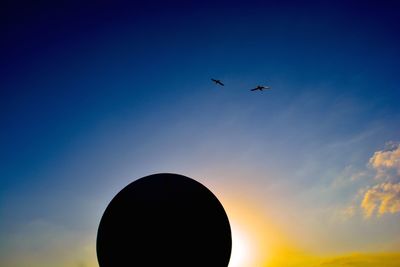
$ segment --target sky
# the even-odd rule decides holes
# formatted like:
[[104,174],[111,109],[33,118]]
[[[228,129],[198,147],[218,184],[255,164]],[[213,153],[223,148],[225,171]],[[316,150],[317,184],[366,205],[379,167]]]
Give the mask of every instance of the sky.
[[[12,267],[97,267],[95,247],[97,228],[102,214],[112,197],[129,183],[143,176],[161,172],[179,173],[195,179],[207,186],[224,205],[232,226],[233,248],[230,267],[321,266],[399,266],[400,256],[400,48],[400,4],[395,1],[349,1],[129,1],[79,1],[41,2],[7,1],[1,11],[0,74],[0,265]],[[269,85],[271,90],[260,92],[249,91],[258,84]],[[211,78],[222,79],[224,87],[211,83]]]

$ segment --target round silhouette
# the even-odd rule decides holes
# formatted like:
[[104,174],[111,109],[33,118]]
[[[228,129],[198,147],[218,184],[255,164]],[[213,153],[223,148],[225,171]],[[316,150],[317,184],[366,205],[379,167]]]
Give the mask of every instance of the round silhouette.
[[224,267],[228,266],[232,246],[231,231],[228,218],[222,205],[209,189],[200,183],[190,178],[175,174],[162,173],[144,177],[133,182],[120,191],[112,200],[106,209],[101,219],[97,236],[97,256],[100,267],[157,267],[164,266],[185,267],[192,266]]

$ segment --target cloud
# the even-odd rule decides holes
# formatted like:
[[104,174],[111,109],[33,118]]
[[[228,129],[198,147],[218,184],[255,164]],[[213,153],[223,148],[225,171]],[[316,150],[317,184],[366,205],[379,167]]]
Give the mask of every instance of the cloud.
[[364,195],[361,203],[361,207],[363,208],[365,217],[371,217],[376,210],[378,215],[382,215],[386,213],[395,213],[400,212],[400,183],[382,183],[377,185],[376,185],[366,191]]
[[94,240],[92,236],[84,230],[80,230],[69,228],[64,225],[53,222],[43,219],[35,219],[16,226],[16,228],[10,230],[2,235],[0,239],[0,266],[39,267],[69,267],[74,266],[81,267],[98,266],[95,251],[93,244]]
[[400,176],[400,144],[395,142],[390,142],[386,144],[386,149],[379,151],[375,152],[373,156],[370,158],[369,163],[370,166],[378,172],[376,178],[381,178],[385,177],[389,178],[393,178],[393,171],[395,172],[394,176]]
[[341,266],[354,267],[399,267],[400,257],[400,253],[396,252],[391,253],[357,253],[341,255],[329,256],[323,256],[321,257],[309,255],[308,257],[305,255],[291,255],[291,257],[286,256],[281,259],[272,261],[266,266],[271,267],[316,267],[337,267]]
[[385,253],[387,254],[382,253],[383,254],[357,254],[345,256],[339,256],[321,261],[317,266],[332,267],[342,266],[357,267],[374,267],[378,266],[393,267],[399,266],[400,258],[400,253]]
[[[344,176],[347,176],[347,183],[356,181],[363,182],[364,186],[360,188],[357,194],[353,199],[351,204],[340,211],[341,218],[346,219],[353,217],[356,213],[357,209],[360,208],[365,218],[369,218],[375,215],[379,217],[385,214],[391,214],[400,213],[400,142],[388,142],[384,149],[376,151],[368,161],[367,165],[370,169],[358,170],[348,167],[344,171]],[[371,178],[375,179],[367,179]]]
[[400,212],[400,155],[400,144],[397,142],[388,142],[385,149],[375,152],[369,160],[368,164],[372,169],[376,171],[374,179],[384,181],[380,183],[366,188],[363,194],[360,206],[363,210],[364,216],[367,218],[371,217],[375,214],[378,216],[388,213],[394,214]]

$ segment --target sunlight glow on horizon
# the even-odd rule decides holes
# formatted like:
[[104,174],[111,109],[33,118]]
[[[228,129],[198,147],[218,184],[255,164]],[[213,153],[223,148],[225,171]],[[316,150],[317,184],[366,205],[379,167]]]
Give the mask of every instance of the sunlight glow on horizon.
[[231,225],[232,233],[232,249],[230,261],[228,266],[231,267],[235,267],[248,266],[254,256],[251,252],[255,250],[251,247],[252,242],[242,229],[241,229],[236,225]]
[[280,239],[278,232],[268,222],[264,217],[262,212],[249,202],[243,199],[239,202],[235,199],[229,197],[225,194],[221,194],[221,196],[229,218],[231,226],[232,238],[232,248],[230,261],[228,267],[244,267],[249,266],[258,267],[265,266],[278,248],[279,244],[275,240]]

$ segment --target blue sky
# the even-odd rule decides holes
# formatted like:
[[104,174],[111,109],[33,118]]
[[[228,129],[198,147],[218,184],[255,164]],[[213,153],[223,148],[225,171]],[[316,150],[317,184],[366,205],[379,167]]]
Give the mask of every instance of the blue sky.
[[[0,208],[0,246],[7,257],[5,263],[29,267],[11,254],[25,253],[32,258],[44,254],[55,234],[82,237],[90,249],[102,211],[114,194],[134,179],[156,172],[176,172],[198,179],[222,194],[253,199],[262,213],[295,239],[302,240],[304,235],[319,237],[299,245],[311,251],[340,252],[398,250],[400,242],[392,239],[399,232],[397,212],[377,218],[363,219],[358,193],[377,184],[368,163],[376,151],[384,152],[386,143],[399,141],[400,95],[399,5],[394,3],[347,1],[263,2],[140,3],[120,3],[8,4],[1,27],[5,41],[1,42],[0,119],[1,123]],[[342,222],[331,222],[329,234],[321,234],[324,230],[319,221],[330,221],[326,213],[333,214],[352,205],[357,206],[360,214]],[[257,84],[271,85],[273,89],[265,92],[249,92]],[[32,241],[34,247],[18,245],[22,236]],[[219,78],[227,85],[222,88],[213,84],[209,78]],[[298,231],[289,224],[294,217],[304,230]],[[88,256],[71,255],[84,265]],[[35,242],[41,236],[48,234],[48,240]],[[60,249],[70,245],[68,240],[59,244]],[[361,172],[361,180],[349,179]],[[353,234],[355,240],[347,241],[349,234]],[[49,258],[49,267],[55,263]]]

